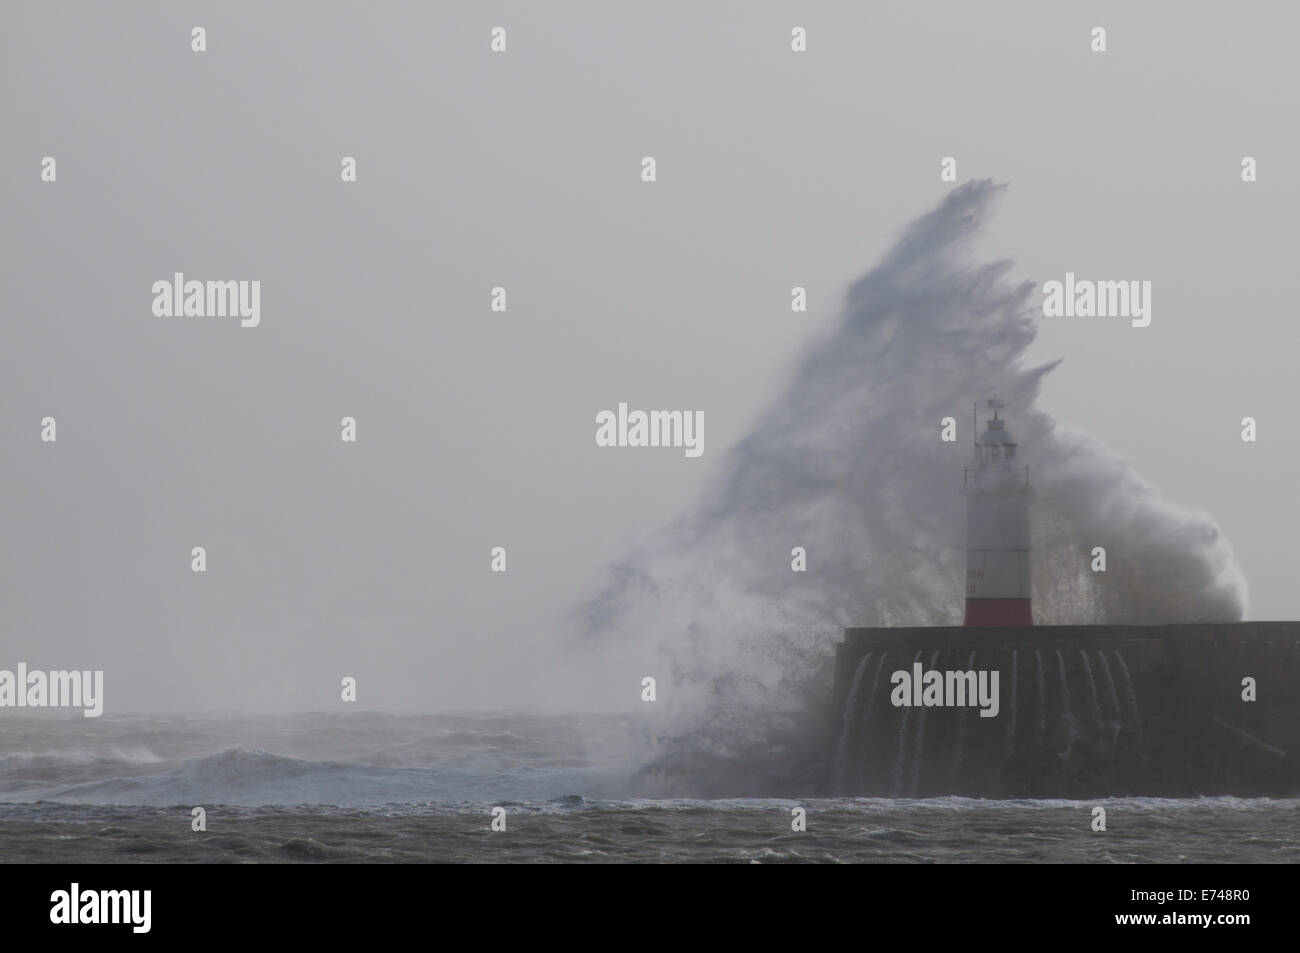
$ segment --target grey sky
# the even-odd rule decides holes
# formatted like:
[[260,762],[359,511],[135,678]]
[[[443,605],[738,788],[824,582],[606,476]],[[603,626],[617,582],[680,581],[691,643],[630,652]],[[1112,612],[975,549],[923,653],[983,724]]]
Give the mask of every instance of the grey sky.
[[[357,675],[366,708],[433,709],[529,704],[561,612],[586,593],[607,561],[693,500],[781,382],[799,349],[904,224],[940,199],[939,158],[956,156],[959,182],[986,176],[1011,184],[983,247],[1038,283],[1065,276],[1153,281],[1153,324],[1141,330],[1115,320],[1045,319],[1032,358],[1066,360],[1048,379],[1040,406],[1120,452],[1171,499],[1208,510],[1233,542],[1251,585],[1250,618],[1300,618],[1293,539],[1300,537],[1293,422],[1298,141],[1293,12],[1276,4],[940,3],[402,4],[12,4],[5,12],[0,187],[5,217],[0,404],[0,666],[105,668],[109,709],[334,708],[341,675]],[[594,414],[618,404],[704,410],[706,453],[605,451],[594,446]],[[153,317],[150,285],[178,270],[190,278],[261,280],[262,326],[243,330],[234,319]],[[789,312],[791,286],[809,288],[810,314]],[[508,547],[509,572],[487,570],[493,545]],[[358,158],[358,183],[339,182],[341,156]],[[641,156],[657,157],[659,182],[639,182]],[[358,444],[339,442],[342,416],[358,418]],[[508,29],[508,53],[489,53],[489,29]],[[508,288],[509,312],[488,311],[492,286]],[[191,573],[189,550],[206,545],[210,571]],[[790,52],[790,27],[808,28],[808,53]],[[1091,27],[1107,27],[1109,52],[1089,52]],[[1241,156],[1258,158],[1259,182],[1240,182]],[[57,417],[58,443],[40,443],[39,421]],[[1239,440],[1244,415],[1259,418],[1258,443]],[[189,29],[207,28],[208,53],[190,52]],[[43,155],[58,159],[57,184],[38,179]]]

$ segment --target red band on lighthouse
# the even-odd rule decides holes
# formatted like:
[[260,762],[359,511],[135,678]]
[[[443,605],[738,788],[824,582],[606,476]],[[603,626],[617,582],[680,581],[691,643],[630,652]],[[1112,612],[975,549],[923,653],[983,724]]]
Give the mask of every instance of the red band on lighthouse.
[[967,599],[965,605],[965,617],[963,626],[975,627],[1032,626],[1033,622],[1030,599]]

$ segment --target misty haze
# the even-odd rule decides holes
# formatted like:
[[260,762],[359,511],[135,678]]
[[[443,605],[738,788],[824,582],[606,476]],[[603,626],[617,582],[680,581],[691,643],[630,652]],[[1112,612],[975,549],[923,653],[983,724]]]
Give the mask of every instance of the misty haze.
[[[1300,674],[1300,591],[1294,585],[1293,303],[1288,288],[1297,192],[1287,31],[1188,15],[1169,3],[1106,12],[1111,47],[1099,51],[1088,5],[818,6],[657,4],[652,11],[584,2],[490,13],[444,5],[304,10],[274,5],[195,10],[151,4],[23,6],[5,30],[5,344],[0,349],[0,444],[7,483],[0,524],[0,833],[10,857],[76,860],[1007,860],[967,831],[969,816],[1051,838],[1069,797],[1165,798],[1165,817],[1187,818],[1197,795],[1241,796],[1209,858],[1277,860],[1280,805],[1295,805],[1294,677]],[[1013,443],[1030,544],[983,545],[965,495],[993,418]],[[1007,581],[1022,622],[972,622],[972,585]],[[1120,860],[1179,860],[1189,849],[1147,828]],[[1204,691],[1213,740],[1168,727]],[[1197,747],[1247,766],[1177,774],[1175,759]],[[39,833],[43,825],[119,832],[61,848]],[[1107,859],[1083,840],[1041,855],[1058,862]],[[218,844],[190,816],[199,805],[230,834]],[[921,844],[854,833],[869,829],[914,831]],[[1262,673],[1278,679],[1238,717]],[[790,823],[801,804],[819,817],[805,832]],[[1172,744],[1156,777],[1134,772]]]

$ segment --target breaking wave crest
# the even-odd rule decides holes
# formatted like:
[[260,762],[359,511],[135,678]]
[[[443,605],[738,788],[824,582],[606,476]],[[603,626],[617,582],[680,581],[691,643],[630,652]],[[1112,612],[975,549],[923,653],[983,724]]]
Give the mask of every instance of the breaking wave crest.
[[[611,567],[607,582],[582,609],[582,652],[602,654],[617,672],[633,665],[658,676],[661,701],[671,711],[642,754],[657,775],[702,760],[727,765],[722,790],[754,777],[753,746],[761,748],[774,712],[815,711],[829,690],[828,662],[842,626],[954,625],[961,622],[965,519],[959,488],[970,440],[944,444],[937,438],[941,419],[952,415],[967,428],[972,402],[999,395],[1034,486],[1033,595],[1039,623],[1159,623],[1239,620],[1245,612],[1246,585],[1229,544],[1210,516],[1168,501],[1124,460],[1090,437],[1065,428],[1036,406],[1042,380],[1058,362],[1026,367],[1023,356],[1036,335],[1035,283],[1011,280],[1012,261],[972,262],[971,244],[1004,187],[985,180],[962,185],[906,228],[878,265],[850,287],[841,316],[803,354],[788,384],[730,456],[720,477],[691,511]],[[1123,572],[1092,573],[1087,556],[1096,544],[1123,561]],[[792,548],[807,552],[807,572],[791,572]],[[686,787],[699,788],[700,774],[690,767]]]

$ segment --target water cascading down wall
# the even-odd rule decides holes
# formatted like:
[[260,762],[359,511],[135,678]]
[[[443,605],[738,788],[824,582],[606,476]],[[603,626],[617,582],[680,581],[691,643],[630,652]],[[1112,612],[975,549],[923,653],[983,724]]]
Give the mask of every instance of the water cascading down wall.
[[[848,628],[836,656],[829,787],[832,794],[846,796],[1094,797],[1099,796],[1300,795],[1300,621],[1152,626],[1093,626]],[[912,673],[915,662],[925,670],[999,672],[998,710],[995,717],[980,717],[980,707],[910,707],[893,705],[891,676],[898,671]]]

